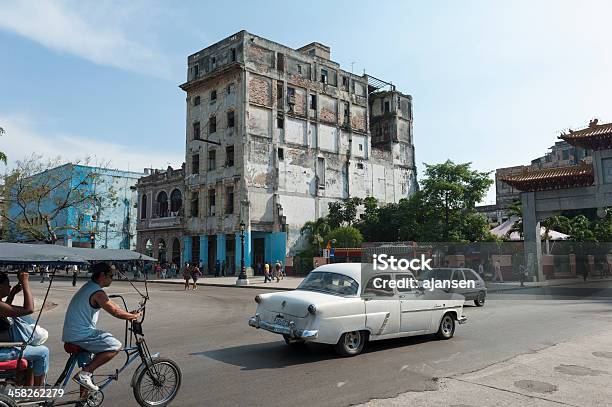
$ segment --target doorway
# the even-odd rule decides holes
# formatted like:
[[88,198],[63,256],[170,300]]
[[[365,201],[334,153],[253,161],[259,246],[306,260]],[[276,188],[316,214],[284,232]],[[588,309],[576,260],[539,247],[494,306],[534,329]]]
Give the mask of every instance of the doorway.
[[214,274],[215,272],[215,264],[217,255],[216,254],[217,250],[216,245],[217,241],[216,240],[216,235],[209,235],[208,238],[208,273],[210,274]]
[[[255,271],[255,275],[263,275],[263,265],[265,261],[265,238],[253,238],[253,248],[252,252],[253,254],[252,261],[252,265]],[[261,263],[261,267],[256,266]]]

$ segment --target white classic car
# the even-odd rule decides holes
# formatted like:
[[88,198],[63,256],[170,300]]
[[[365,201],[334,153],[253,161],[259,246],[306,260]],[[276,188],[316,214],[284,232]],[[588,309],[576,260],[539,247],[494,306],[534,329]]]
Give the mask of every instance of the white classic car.
[[[458,294],[435,291],[427,291],[420,287],[391,287],[379,288],[380,284],[373,284],[372,279],[361,287],[361,263],[342,263],[318,267],[306,277],[296,290],[258,295],[254,298],[258,305],[255,315],[249,319],[249,325],[282,335],[287,344],[298,344],[306,342],[314,342],[334,345],[337,352],[345,357],[359,354],[367,341],[435,333],[442,339],[450,339],[454,334],[456,322],[463,324],[467,319],[463,314],[464,297]],[[378,275],[389,281],[415,279],[411,272],[389,272]]]

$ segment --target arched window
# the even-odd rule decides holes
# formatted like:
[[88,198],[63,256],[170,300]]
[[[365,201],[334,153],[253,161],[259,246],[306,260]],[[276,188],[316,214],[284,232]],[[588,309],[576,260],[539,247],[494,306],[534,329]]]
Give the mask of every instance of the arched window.
[[178,238],[174,238],[172,245],[172,263],[177,264],[175,265],[180,265],[181,256],[180,255],[180,242]]
[[180,190],[176,189],[174,189],[171,194],[170,199],[170,211],[174,213],[175,213],[179,212],[182,206],[182,195]]
[[146,219],[147,217],[147,195],[145,194],[143,194],[141,200],[141,207],[140,209],[141,219]]
[[162,264],[166,263],[166,244],[164,240],[162,239],[161,238],[158,244],[158,260],[160,264]]
[[145,254],[146,254],[151,257],[153,254],[153,242],[150,240],[152,239],[148,239],[145,245]]
[[157,199],[157,215],[161,218],[168,217],[169,213],[168,212],[168,198],[167,193],[163,191],[158,194]]

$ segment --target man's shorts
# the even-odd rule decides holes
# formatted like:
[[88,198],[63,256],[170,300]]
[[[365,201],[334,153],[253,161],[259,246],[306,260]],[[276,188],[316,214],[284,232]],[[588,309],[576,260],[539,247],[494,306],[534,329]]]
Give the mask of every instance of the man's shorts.
[[100,330],[94,330],[92,334],[85,338],[80,340],[69,342],[81,347],[82,348],[87,351],[79,354],[78,358],[79,366],[83,367],[91,361],[93,355],[100,353],[111,351],[117,351],[121,350],[122,346],[121,342],[115,338],[110,333]]

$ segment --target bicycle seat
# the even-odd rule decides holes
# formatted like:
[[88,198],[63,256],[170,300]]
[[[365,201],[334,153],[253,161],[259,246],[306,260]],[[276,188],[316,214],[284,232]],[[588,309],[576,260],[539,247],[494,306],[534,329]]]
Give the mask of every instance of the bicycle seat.
[[64,349],[67,353],[72,354],[77,354],[85,351],[84,349],[77,345],[72,343],[64,343]]
[[[23,359],[14,359],[16,360],[2,361],[0,363],[0,371],[7,371],[19,369],[26,369],[28,366],[27,360]],[[20,362],[18,368],[18,361]]]

